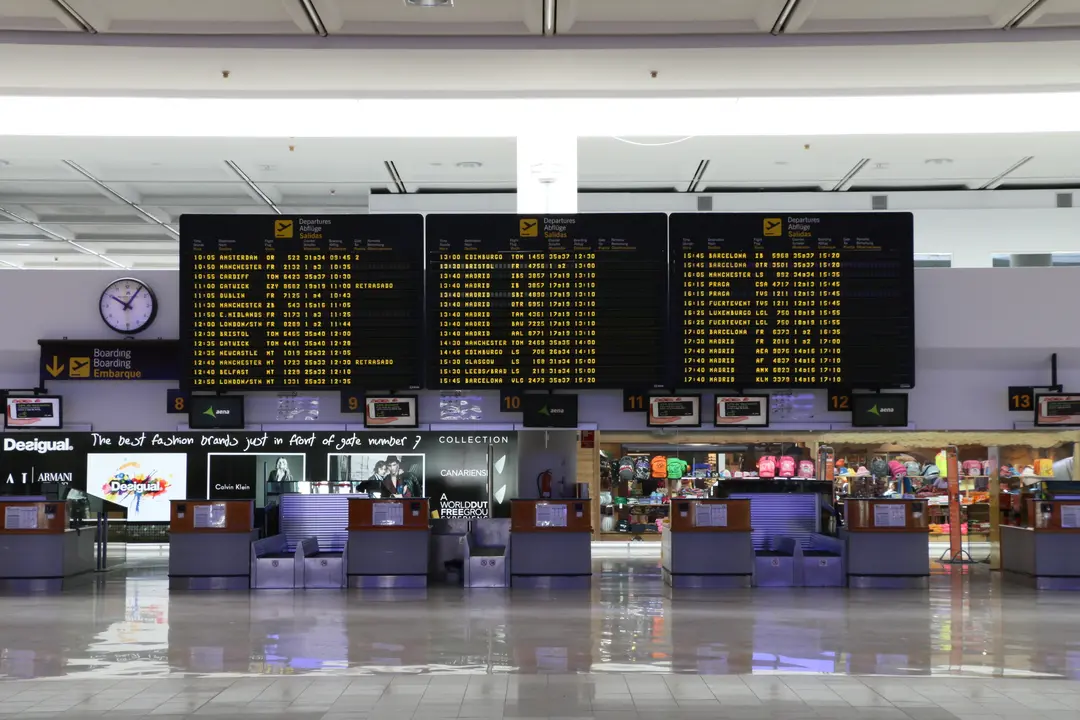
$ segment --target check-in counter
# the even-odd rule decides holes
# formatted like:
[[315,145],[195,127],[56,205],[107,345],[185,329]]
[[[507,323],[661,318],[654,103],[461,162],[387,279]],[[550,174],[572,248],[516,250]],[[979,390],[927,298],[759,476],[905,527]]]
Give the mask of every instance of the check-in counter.
[[350,498],[348,512],[348,536],[345,553],[347,585],[353,588],[423,588],[427,586],[431,537],[429,501],[423,498],[396,498],[390,499]]
[[717,588],[750,587],[755,567],[755,552],[751,535],[751,499],[672,499],[668,525],[662,530],[662,558],[663,576],[666,583],[674,588]]
[[925,499],[870,499],[848,499],[845,503],[846,528],[840,535],[846,546],[845,557],[849,587],[862,588],[928,588],[930,572],[929,547],[929,519]]
[[9,501],[0,501],[0,588],[16,591],[56,591],[62,588],[63,580],[95,569],[94,533],[92,529],[69,529],[65,503],[55,501]]
[[1001,568],[1006,578],[1030,584],[1041,590],[1080,590],[1080,500],[1042,500],[1025,498],[1027,527],[1004,526],[1000,527]]
[[248,589],[250,585],[251,563],[251,546],[258,538],[258,532],[254,527],[254,502],[249,500],[172,500],[171,505],[169,567],[170,588],[190,590],[225,590]]
[[592,566],[591,556],[592,518],[589,499],[515,499],[511,501],[510,558],[511,586],[516,587],[537,588],[566,587],[587,587],[591,584]]

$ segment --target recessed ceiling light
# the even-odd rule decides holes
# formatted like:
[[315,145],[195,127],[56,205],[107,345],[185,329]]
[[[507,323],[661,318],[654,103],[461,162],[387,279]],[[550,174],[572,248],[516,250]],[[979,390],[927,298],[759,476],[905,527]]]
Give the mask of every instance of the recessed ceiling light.
[[463,169],[475,169],[479,168],[483,166],[483,162],[473,161],[464,161],[456,163],[456,167]]
[[273,172],[277,170],[277,165],[264,164],[259,166],[260,170],[264,172]]
[[789,165],[789,161],[775,161],[774,164],[778,166],[785,166]]
[[19,247],[29,247],[31,244],[27,242],[21,242],[16,244]]
[[924,160],[925,164],[940,165],[953,163],[953,160],[950,158],[931,158]]
[[874,164],[873,169],[877,170],[881,170],[889,168],[889,163],[883,162],[878,162]]
[[405,0],[405,6],[426,8],[437,7],[453,7],[453,0]]

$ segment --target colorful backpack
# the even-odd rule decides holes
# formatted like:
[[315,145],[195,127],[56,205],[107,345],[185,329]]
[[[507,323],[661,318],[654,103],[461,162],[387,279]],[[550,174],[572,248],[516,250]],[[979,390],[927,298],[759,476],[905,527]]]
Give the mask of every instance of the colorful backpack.
[[967,461],[963,461],[962,466],[962,471],[964,475],[971,476],[979,476],[982,471],[982,461],[969,460]]
[[624,456],[618,460],[618,474],[619,480],[628,482],[634,479],[634,459],[629,456]]
[[890,474],[889,466],[883,458],[875,458],[870,462],[869,470],[872,476],[881,478],[888,477]]
[[906,473],[908,477],[921,476],[922,474],[922,464],[913,461],[906,463]]
[[888,462],[889,473],[893,479],[897,479],[907,476],[907,469],[905,464],[895,460],[893,460]]
[[815,478],[815,465],[813,460],[800,460],[798,464],[799,469],[798,472],[798,477],[809,478]]
[[[645,457],[639,457],[636,461],[633,479],[636,480],[645,480],[651,477],[652,473],[649,459]],[[665,463],[665,470],[666,468],[666,461]]]
[[762,456],[758,462],[758,473],[761,478],[774,478],[776,474],[776,460],[775,456]]
[[782,456],[779,460],[777,476],[787,478],[795,477],[796,472],[796,463],[793,457],[789,456]]

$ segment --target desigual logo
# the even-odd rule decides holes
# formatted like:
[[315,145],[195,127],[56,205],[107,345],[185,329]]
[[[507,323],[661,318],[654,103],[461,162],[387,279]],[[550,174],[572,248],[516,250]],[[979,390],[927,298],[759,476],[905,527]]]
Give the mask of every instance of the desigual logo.
[[126,482],[118,480],[111,480],[108,485],[111,492],[115,494],[122,495],[131,493],[150,494],[162,492],[163,488],[161,481],[139,482]]
[[69,438],[61,440],[41,440],[36,438],[24,441],[11,438],[5,438],[3,447],[4,451],[11,452],[36,452],[41,454],[45,454],[49,452],[61,452],[74,450]]

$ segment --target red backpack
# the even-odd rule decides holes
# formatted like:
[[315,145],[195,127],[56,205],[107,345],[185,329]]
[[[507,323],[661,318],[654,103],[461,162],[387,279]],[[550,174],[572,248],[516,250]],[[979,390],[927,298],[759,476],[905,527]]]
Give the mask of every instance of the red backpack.
[[775,456],[762,456],[758,462],[758,473],[760,478],[774,478],[776,475],[776,460]]

